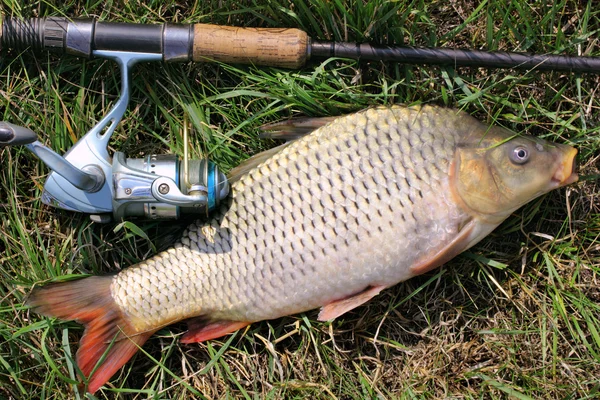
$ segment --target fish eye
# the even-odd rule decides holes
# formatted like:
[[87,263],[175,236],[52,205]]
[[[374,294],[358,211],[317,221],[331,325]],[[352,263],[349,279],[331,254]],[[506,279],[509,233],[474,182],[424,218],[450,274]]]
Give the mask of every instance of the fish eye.
[[521,165],[526,163],[529,159],[530,154],[527,148],[522,146],[518,146],[513,149],[510,155],[510,159],[514,164]]

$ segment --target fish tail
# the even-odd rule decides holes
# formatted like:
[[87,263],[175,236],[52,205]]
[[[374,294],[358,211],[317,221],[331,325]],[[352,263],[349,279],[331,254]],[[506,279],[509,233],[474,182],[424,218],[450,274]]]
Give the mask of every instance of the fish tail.
[[74,281],[51,284],[34,289],[27,300],[27,304],[33,307],[35,311],[41,314],[66,320],[75,320],[85,325],[85,332],[81,339],[76,358],[79,368],[88,379],[87,386],[87,391],[93,393],[109,380],[111,376],[133,356],[140,346],[155,332],[153,331],[139,333],[125,317],[112,298],[110,288],[112,276],[96,276]]

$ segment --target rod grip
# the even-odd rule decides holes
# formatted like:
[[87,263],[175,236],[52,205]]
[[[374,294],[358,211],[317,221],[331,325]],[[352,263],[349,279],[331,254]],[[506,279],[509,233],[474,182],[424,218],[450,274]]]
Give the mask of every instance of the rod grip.
[[230,27],[208,24],[194,24],[193,61],[199,62],[212,60],[227,63],[235,63],[263,65],[291,68],[298,68],[304,65],[308,57],[309,39],[306,33],[298,29],[268,28],[250,28]]

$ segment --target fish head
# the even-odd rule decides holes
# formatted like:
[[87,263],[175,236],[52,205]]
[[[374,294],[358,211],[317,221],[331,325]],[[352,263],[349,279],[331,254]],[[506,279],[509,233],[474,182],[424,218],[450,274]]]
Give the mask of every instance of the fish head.
[[579,178],[574,172],[577,150],[571,146],[554,143],[538,138],[518,134],[500,127],[483,128],[483,135],[470,133],[464,137],[457,147],[451,171],[454,193],[470,213],[474,213],[488,221],[502,221],[515,210],[533,199],[554,189],[576,182]]

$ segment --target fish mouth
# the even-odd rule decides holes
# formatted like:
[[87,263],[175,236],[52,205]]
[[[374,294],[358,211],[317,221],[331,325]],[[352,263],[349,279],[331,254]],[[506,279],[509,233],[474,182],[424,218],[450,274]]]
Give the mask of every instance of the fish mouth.
[[569,148],[567,152],[563,156],[561,161],[552,178],[552,181],[559,187],[565,186],[575,182],[578,180],[578,175],[574,172],[576,167],[575,157],[578,151],[574,148]]

